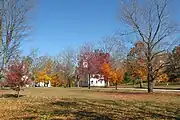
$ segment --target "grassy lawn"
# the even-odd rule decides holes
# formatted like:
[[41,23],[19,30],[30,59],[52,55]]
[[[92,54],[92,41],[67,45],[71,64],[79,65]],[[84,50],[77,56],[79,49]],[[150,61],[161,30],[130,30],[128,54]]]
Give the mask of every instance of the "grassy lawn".
[[[165,83],[158,83],[160,84],[156,84],[154,87],[154,89],[162,89],[175,90],[180,90],[180,84],[178,83],[174,84],[170,83],[168,85]],[[120,85],[117,87],[124,88],[140,88],[140,84],[134,84],[136,85],[130,84],[128,85],[126,84],[122,85]],[[147,83],[143,83],[143,88],[147,88],[147,86],[148,88]]]
[[12,94],[15,91],[7,90],[3,93],[7,95],[3,97],[7,98],[0,98],[0,119],[3,120],[55,120],[101,120],[127,120],[131,119],[144,120],[158,120],[162,119],[175,120],[180,120],[180,93],[158,93],[148,94],[144,92],[140,92],[124,91],[113,92],[101,90],[97,90],[93,89],[88,91],[87,88],[70,88],[72,89],[66,88],[28,88],[21,92],[22,97],[18,98],[14,98]]

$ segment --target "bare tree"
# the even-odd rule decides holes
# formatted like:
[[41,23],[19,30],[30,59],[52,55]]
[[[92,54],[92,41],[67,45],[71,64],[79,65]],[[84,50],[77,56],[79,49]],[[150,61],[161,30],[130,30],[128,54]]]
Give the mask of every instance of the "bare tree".
[[125,58],[128,50],[123,41],[119,38],[116,36],[111,36],[113,37],[109,36],[111,37],[106,37],[99,41],[98,43],[99,43],[97,47],[105,53],[109,53],[111,57],[111,60],[113,67],[119,67],[117,66],[121,64],[118,63],[123,63],[121,62],[125,59],[127,58]]
[[105,53],[109,53],[111,57],[110,61],[113,68],[113,69],[117,71],[117,70],[122,68],[123,66],[124,68],[124,61],[126,58],[127,52],[128,50],[124,43],[123,39],[122,41],[118,36],[107,36],[109,37],[104,37],[102,40],[98,41],[98,45],[97,47]]
[[157,76],[158,71],[162,68],[164,67],[165,63],[163,62],[160,64],[158,68],[153,66],[156,66],[152,63],[156,57],[161,55],[166,49],[168,44],[173,42],[172,39],[173,39],[172,35],[176,33],[179,27],[178,25],[171,21],[172,16],[170,17],[168,9],[169,9],[170,1],[168,0],[148,0],[144,1],[136,0],[131,0],[125,1],[127,0],[122,0],[121,5],[121,18],[122,22],[126,24],[133,32],[134,35],[145,44],[145,48],[143,51],[145,54],[147,71],[148,71],[147,79],[148,81],[148,92],[153,92],[154,83]]
[[114,51],[118,46],[118,44],[117,46],[118,41],[116,37],[112,37],[108,36],[106,38],[105,36],[102,40],[98,41],[98,48],[104,52],[106,53],[110,53]]
[[71,87],[71,83],[75,70],[75,66],[76,58],[75,51],[71,49],[66,49],[66,50],[59,54],[58,58],[59,60],[60,69],[64,74],[64,76],[67,81],[69,87]]
[[4,7],[1,11],[1,28],[2,26],[1,33],[2,35],[0,41],[1,39],[0,43],[2,64],[2,68],[5,67],[8,62],[14,55],[18,50],[22,41],[23,40],[25,39],[30,31],[30,26],[28,23],[28,14],[32,7],[32,1],[30,0],[4,0]]
[[36,73],[43,70],[46,66],[46,63],[47,65],[48,61],[52,61],[52,58],[48,56],[39,56],[39,57],[35,54],[38,54],[36,52],[38,51],[32,51],[32,52],[26,59],[29,57],[29,58],[31,62],[30,69],[31,75],[32,73],[32,78],[34,81],[35,84],[36,80],[35,82],[36,74]]

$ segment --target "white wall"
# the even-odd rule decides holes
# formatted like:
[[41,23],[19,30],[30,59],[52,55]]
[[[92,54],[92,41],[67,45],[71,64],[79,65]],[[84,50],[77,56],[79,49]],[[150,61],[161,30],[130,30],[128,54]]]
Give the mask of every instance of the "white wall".
[[90,78],[90,86],[105,86],[105,81],[104,80],[100,80],[96,78]]
[[[36,84],[41,86],[38,87],[44,87],[45,83],[44,82],[40,82]],[[49,80],[49,83],[47,87],[51,87],[51,82]]]

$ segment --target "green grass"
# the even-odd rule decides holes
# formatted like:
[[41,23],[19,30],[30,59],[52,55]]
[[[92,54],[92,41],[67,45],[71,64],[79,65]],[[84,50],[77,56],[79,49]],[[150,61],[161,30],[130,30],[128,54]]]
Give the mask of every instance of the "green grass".
[[[117,92],[102,91],[104,90],[95,91],[98,89],[87,90],[87,88],[70,88],[72,89],[66,88],[28,88],[21,92],[22,96],[18,99],[11,96],[7,96],[7,98],[0,98],[0,117],[2,120],[6,120],[10,119],[15,120],[64,120],[109,120],[125,120],[130,119],[135,120],[133,119],[142,120],[159,120],[164,119],[171,120],[176,120],[180,119],[180,93],[158,93],[148,94],[144,92],[119,91]],[[9,94],[15,93],[12,91],[8,91],[4,94]]]

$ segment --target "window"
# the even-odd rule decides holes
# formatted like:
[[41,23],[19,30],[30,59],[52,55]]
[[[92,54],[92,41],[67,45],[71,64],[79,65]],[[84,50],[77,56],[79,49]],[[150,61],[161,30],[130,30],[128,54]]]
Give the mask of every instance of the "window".
[[91,81],[91,84],[93,84],[93,81]]

